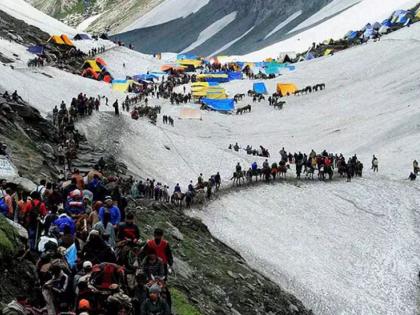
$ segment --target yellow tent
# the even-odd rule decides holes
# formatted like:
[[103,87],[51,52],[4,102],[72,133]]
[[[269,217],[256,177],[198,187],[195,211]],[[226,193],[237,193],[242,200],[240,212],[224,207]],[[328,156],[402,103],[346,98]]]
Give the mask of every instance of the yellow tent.
[[52,42],[59,45],[66,45],[66,44],[62,39],[60,36],[56,35],[52,35],[49,39],[48,42]]
[[420,7],[416,13],[415,17],[420,19]]
[[183,66],[192,66],[196,68],[200,67],[202,65],[202,61],[200,60],[185,59],[183,60],[177,60],[176,63]]
[[130,82],[127,80],[114,80],[112,83],[112,88],[114,91],[127,92],[128,88],[129,88]]
[[333,53],[333,49],[326,49],[325,53],[324,51],[324,56],[327,56],[332,54]]
[[93,71],[98,73],[102,71],[98,65],[97,64],[95,60],[86,60],[84,65],[83,68],[92,68]]
[[74,46],[73,42],[69,39],[67,35],[63,34],[61,36],[62,41],[67,45],[70,46]]
[[281,93],[282,96],[292,95],[294,92],[298,90],[297,86],[295,84],[289,83],[278,83],[277,86],[277,93]]

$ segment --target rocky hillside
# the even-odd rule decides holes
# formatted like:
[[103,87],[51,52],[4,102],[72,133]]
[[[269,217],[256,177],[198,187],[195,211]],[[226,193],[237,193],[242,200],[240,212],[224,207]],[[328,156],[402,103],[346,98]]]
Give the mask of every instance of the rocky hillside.
[[80,26],[83,31],[86,27],[89,31],[96,32],[103,32],[108,30],[115,31],[120,30],[134,20],[151,9],[163,0],[26,0],[38,9],[62,21],[71,26],[78,27],[83,21],[87,21]]

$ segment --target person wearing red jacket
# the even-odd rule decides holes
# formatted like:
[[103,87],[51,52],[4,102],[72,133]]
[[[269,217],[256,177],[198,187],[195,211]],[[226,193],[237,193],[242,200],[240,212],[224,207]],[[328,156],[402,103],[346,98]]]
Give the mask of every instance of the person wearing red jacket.
[[142,250],[142,256],[144,257],[148,252],[153,251],[155,252],[157,256],[161,259],[164,265],[165,273],[165,279],[167,276],[169,271],[168,264],[171,268],[173,264],[173,257],[171,249],[168,241],[164,240],[163,237],[164,233],[162,229],[158,228],[154,231],[154,240],[148,240],[146,244]]
[[36,249],[36,243],[38,238],[41,231],[41,226],[40,219],[46,216],[48,212],[44,202],[40,201],[41,197],[39,192],[35,191],[31,193],[31,200],[26,203],[25,212],[25,223],[28,230],[29,243],[31,251]]

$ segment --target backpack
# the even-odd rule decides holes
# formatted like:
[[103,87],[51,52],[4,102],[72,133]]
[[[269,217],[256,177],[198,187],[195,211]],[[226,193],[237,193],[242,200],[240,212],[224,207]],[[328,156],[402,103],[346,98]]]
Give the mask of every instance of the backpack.
[[27,215],[27,216],[26,220],[28,224],[32,224],[36,223],[37,220],[40,215],[40,211],[41,201],[39,201],[38,205],[35,205],[34,201],[32,199],[31,204],[31,210]]
[[6,202],[5,201],[4,197],[3,197],[1,198],[0,199],[0,213],[4,214],[2,215],[7,215],[9,210],[9,208]]

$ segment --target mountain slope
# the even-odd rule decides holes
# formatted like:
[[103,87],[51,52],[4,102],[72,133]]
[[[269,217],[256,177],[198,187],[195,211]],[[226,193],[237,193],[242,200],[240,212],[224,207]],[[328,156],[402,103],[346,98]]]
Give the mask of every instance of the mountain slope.
[[[114,38],[127,42],[133,42],[138,50],[146,53],[186,51],[206,56],[217,53],[224,55],[245,55],[271,45],[275,45],[276,54],[271,53],[269,57],[276,57],[280,51],[305,50],[314,42],[319,42],[329,38],[342,38],[350,29],[360,29],[368,22],[381,21],[397,9],[407,9],[416,4],[417,0],[323,0],[307,1],[299,0],[295,1],[279,0],[236,0],[232,1],[214,0],[200,0],[188,6],[184,0],[167,0],[125,29],[123,33],[117,34]],[[234,20],[220,28],[203,39],[204,32],[235,12],[236,16]],[[192,45],[200,39],[199,45]]]
[[72,26],[76,27],[82,31],[87,30],[95,32],[114,31],[114,32],[122,29],[161,2],[162,0],[71,0],[26,0],[41,11],[55,18],[59,19]]

